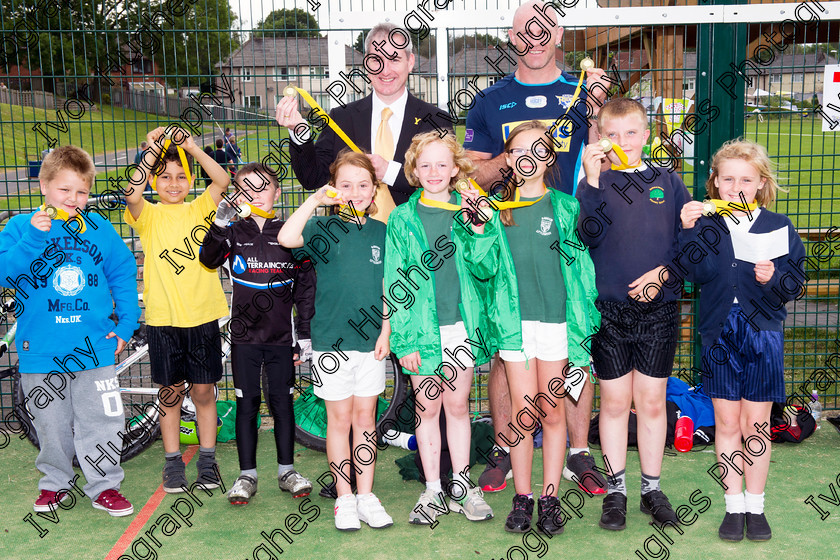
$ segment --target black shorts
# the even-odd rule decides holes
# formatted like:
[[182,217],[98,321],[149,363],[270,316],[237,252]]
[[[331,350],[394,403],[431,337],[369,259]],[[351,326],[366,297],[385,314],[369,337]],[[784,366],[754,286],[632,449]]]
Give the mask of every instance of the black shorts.
[[195,384],[210,384],[218,382],[223,375],[221,340],[218,321],[212,321],[195,327],[147,326],[152,382],[165,386],[175,385],[185,380]]
[[672,371],[678,336],[678,308],[676,302],[657,302],[649,303],[625,301],[626,302],[596,301],[596,307],[601,312],[602,320],[601,327],[592,340],[592,350],[593,366],[597,378],[605,380],[617,379],[627,374],[634,369],[647,376],[657,378],[668,378]]

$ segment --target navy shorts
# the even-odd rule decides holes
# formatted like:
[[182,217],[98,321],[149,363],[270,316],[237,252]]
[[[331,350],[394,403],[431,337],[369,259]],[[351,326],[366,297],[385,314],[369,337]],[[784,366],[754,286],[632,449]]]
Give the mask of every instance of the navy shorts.
[[165,386],[175,385],[185,380],[194,384],[210,384],[218,382],[223,375],[221,340],[218,321],[212,321],[198,326],[185,328],[168,326],[147,326],[152,382]]
[[786,396],[783,365],[784,345],[783,333],[774,331],[756,331],[745,319],[738,304],[733,304],[725,322],[722,334],[714,344],[703,347],[703,368],[710,376],[704,378],[704,390],[710,397],[734,401],[743,399],[755,402],[785,402]]
[[678,315],[676,302],[628,302],[598,301],[594,302],[602,317],[601,327],[592,340],[592,355],[593,367],[596,377],[603,380],[617,379],[635,370],[649,377],[666,378],[670,376],[672,371],[678,336]]

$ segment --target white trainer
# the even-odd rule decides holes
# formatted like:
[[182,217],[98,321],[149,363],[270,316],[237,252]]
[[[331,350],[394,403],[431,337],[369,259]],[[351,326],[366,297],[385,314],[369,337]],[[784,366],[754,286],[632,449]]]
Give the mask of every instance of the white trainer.
[[386,512],[379,499],[372,493],[357,496],[357,511],[359,520],[364,522],[372,528],[377,529],[389,527],[393,525],[393,520]]
[[352,531],[359,530],[361,526],[357,510],[357,500],[355,495],[351,494],[347,494],[337,498],[335,502],[334,512],[335,518],[335,525],[337,529],[344,531]]

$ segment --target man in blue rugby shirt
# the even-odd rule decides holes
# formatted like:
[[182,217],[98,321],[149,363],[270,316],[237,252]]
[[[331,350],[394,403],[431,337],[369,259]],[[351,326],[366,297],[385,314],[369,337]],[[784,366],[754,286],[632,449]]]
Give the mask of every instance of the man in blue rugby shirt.
[[[517,70],[476,95],[475,106],[468,112],[464,145],[477,168],[474,178],[485,188],[500,180],[506,167],[503,146],[509,132],[523,121],[542,120],[549,126],[557,122],[553,135],[556,160],[546,174],[548,186],[573,195],[581,172],[581,158],[585,145],[598,139],[596,116],[612,84],[601,69],[589,69],[585,86],[574,100],[578,79],[560,69],[556,63],[555,51],[563,36],[563,28],[558,26],[557,11],[552,4],[530,1],[521,5],[514,15],[513,28],[508,31],[510,42],[509,50],[499,46],[500,59],[509,52],[515,53],[518,59]],[[570,398],[566,408],[567,424],[571,450],[563,472],[566,479],[574,479],[591,493],[604,494],[607,487],[603,477],[594,470],[595,463],[589,452],[587,440],[594,388],[587,375],[578,401]],[[486,491],[501,491],[506,485],[505,479],[510,474],[510,460],[501,437],[514,441],[508,424],[511,420],[511,403],[503,360],[496,358],[491,368],[489,383],[490,408],[496,433],[496,446],[486,469],[479,479],[479,486]]]

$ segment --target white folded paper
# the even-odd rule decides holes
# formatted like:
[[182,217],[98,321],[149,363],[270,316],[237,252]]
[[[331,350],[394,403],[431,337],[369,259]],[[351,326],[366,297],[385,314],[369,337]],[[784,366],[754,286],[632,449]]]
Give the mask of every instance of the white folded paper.
[[730,228],[735,258],[744,261],[752,263],[769,260],[789,254],[789,244],[788,225],[775,231],[764,233],[754,233],[739,231],[734,228]]

